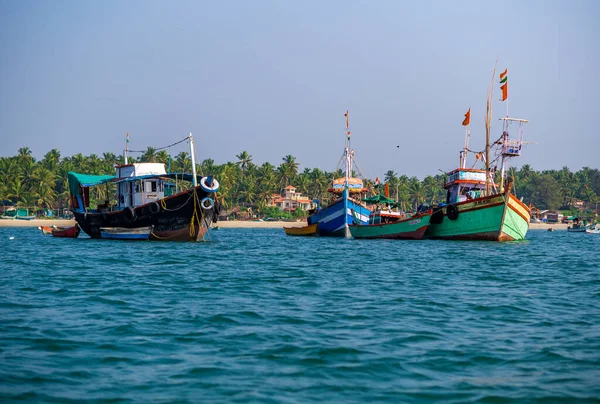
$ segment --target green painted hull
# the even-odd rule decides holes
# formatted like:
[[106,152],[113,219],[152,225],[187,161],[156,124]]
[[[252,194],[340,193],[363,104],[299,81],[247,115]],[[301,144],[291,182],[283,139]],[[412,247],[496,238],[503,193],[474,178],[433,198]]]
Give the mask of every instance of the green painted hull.
[[425,238],[438,239],[473,240],[508,241],[523,240],[528,230],[530,213],[528,209],[513,196],[509,194],[500,194],[487,197],[479,198],[472,201],[459,203],[454,205],[458,211],[458,217],[452,221],[447,214],[447,207],[443,208],[443,218],[439,224],[433,219],[425,233]]
[[423,215],[425,216],[416,217],[392,223],[363,225],[353,225],[349,226],[352,236],[357,239],[374,239],[378,238],[393,239],[422,239],[429,224],[431,215]]

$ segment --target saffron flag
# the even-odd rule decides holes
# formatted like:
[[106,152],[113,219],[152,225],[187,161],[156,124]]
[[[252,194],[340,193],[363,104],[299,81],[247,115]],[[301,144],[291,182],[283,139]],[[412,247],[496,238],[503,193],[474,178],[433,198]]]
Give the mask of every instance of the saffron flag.
[[346,128],[348,128],[349,124],[349,118],[348,109],[345,114],[346,122]]
[[463,121],[462,125],[465,126],[469,125],[470,123],[470,107],[468,111],[465,115],[465,119]]
[[378,177],[376,177],[375,181],[375,185],[380,185],[380,181]]
[[129,134],[127,131],[126,136],[126,143],[129,143]]
[[507,70],[506,68],[504,72],[500,74],[500,83],[502,83],[506,82],[507,78]]
[[385,186],[385,195],[388,199],[389,197],[389,185],[386,181]]
[[508,91],[507,87],[508,83],[505,83],[500,87],[502,91],[502,96],[501,101],[505,101],[507,99],[508,95]]

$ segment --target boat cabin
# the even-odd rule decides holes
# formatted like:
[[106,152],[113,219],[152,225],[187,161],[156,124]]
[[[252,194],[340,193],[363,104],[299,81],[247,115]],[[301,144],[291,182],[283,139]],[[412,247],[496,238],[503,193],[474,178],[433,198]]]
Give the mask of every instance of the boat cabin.
[[[350,194],[354,194],[361,193],[365,192],[366,190],[363,186],[363,180],[359,178],[350,177],[352,178],[348,178],[348,189]],[[329,192],[337,194],[341,194],[344,190],[346,185],[346,178],[338,178],[333,180],[332,187],[328,189],[328,193]]]
[[485,170],[463,168],[459,168],[449,173],[446,180],[444,187],[447,191],[447,198],[446,203],[451,204],[462,202],[478,198],[484,196],[486,185],[486,174]]
[[369,224],[379,224],[392,223],[402,219],[406,219],[411,217],[411,214],[397,211],[387,210],[380,210],[372,213],[369,217]]
[[165,185],[163,179],[157,176],[166,175],[165,167],[163,163],[137,163],[131,164],[116,166],[117,192],[118,207],[122,209],[142,205],[162,199],[165,195]]

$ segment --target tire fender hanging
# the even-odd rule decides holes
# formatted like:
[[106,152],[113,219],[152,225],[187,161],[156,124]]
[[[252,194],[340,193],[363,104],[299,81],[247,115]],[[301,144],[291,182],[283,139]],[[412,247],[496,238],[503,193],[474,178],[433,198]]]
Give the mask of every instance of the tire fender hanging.
[[213,209],[213,208],[215,204],[213,199],[209,197],[204,197],[200,202],[202,209],[207,210]]
[[[200,181],[200,186],[204,191],[208,193],[212,193],[216,192],[219,188],[219,184],[217,180],[216,179],[212,179],[212,177],[203,177]],[[210,184],[208,183],[209,179],[211,179],[211,183]]]
[[458,208],[454,205],[448,205],[446,209],[446,214],[449,220],[457,220],[458,216],[459,216],[459,212]]

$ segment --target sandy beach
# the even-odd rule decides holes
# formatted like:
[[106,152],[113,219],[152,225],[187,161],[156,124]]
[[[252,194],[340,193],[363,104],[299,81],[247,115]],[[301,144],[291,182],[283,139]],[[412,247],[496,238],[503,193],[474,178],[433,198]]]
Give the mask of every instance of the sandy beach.
[[[306,225],[305,221],[288,222],[282,221],[220,221],[212,226],[214,227],[225,228],[272,228],[295,227],[301,227]],[[0,222],[0,227],[28,227],[49,226],[53,225],[58,226],[69,226],[75,224],[75,220],[46,219],[24,220],[12,220],[2,219]],[[530,223],[529,230],[546,230],[550,228],[557,230],[566,230],[568,226],[567,224]]]

